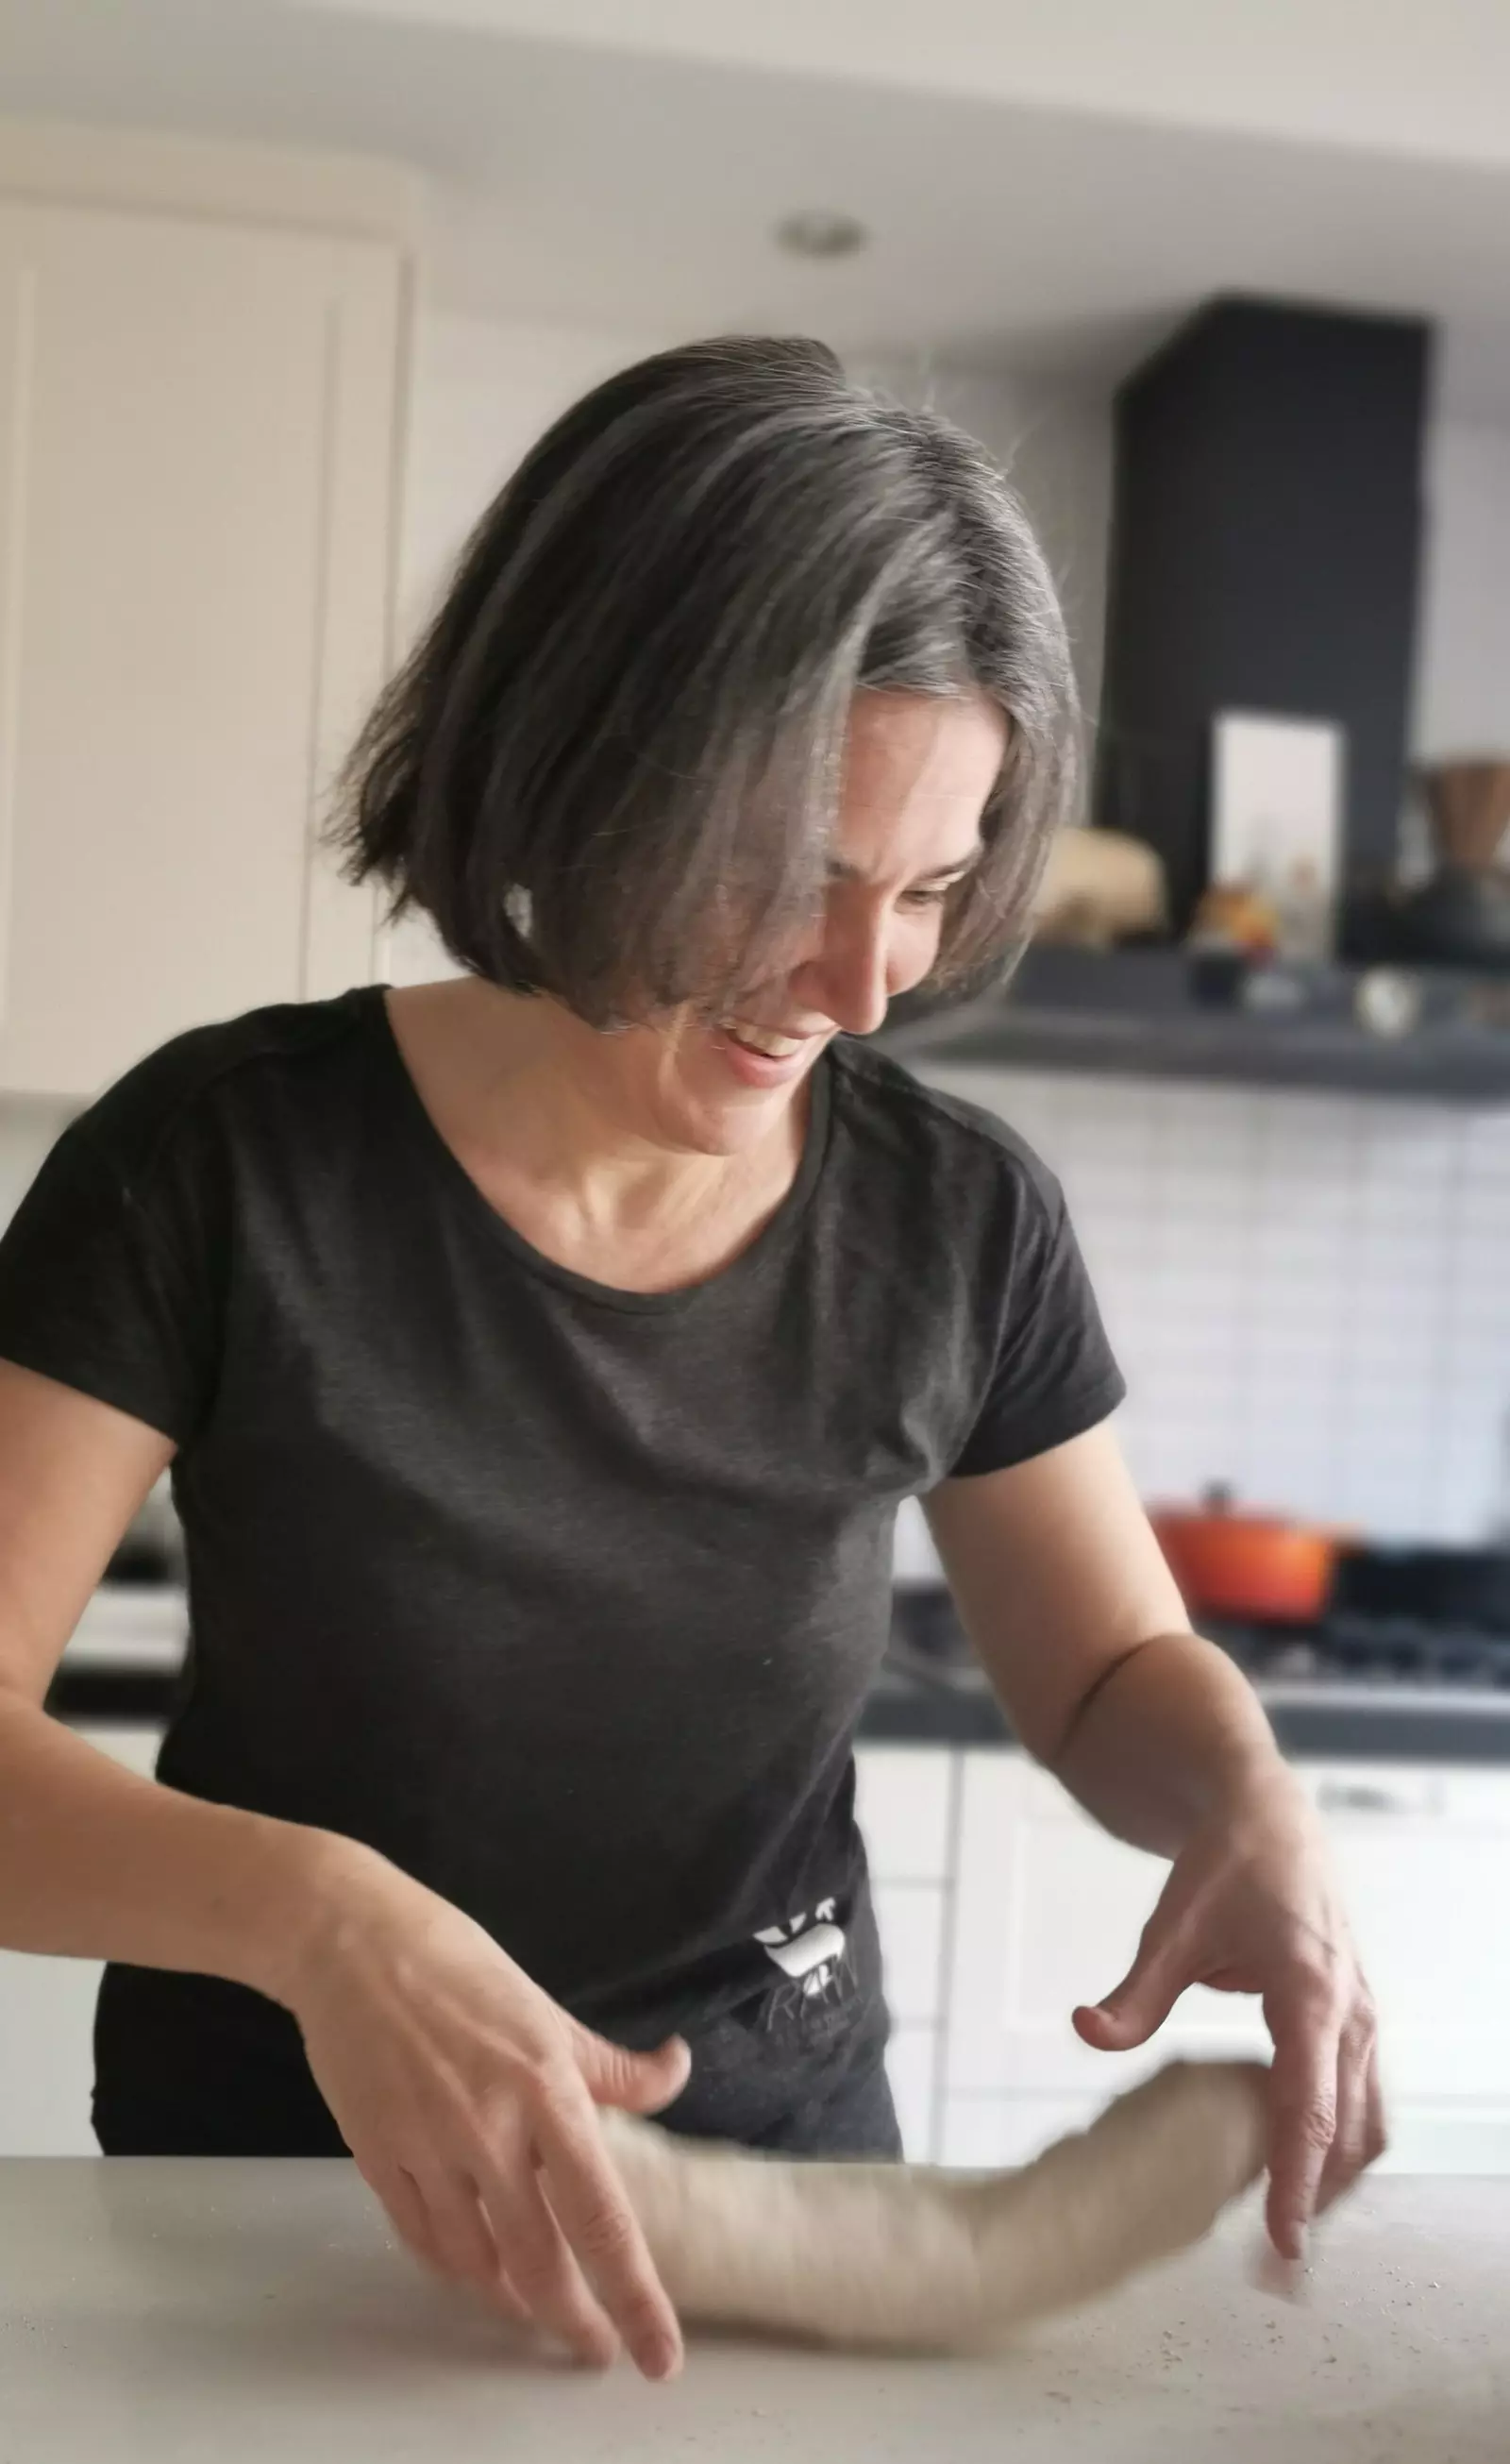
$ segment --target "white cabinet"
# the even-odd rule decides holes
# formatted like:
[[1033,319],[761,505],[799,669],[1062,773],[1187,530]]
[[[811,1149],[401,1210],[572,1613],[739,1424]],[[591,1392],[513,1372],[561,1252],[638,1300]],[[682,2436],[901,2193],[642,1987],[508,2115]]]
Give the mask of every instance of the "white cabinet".
[[944,2115],[939,2151],[945,2162],[972,2165],[1020,2162],[1065,2129],[1082,2123],[1110,2096],[1178,2053],[1209,2057],[1266,2050],[1261,2019],[1251,2002],[1197,1990],[1185,1996],[1149,2049],[1112,2057],[1083,2045],[1070,2025],[1073,2007],[1098,1999],[1125,1974],[1167,1870],[1159,1860],[1117,1840],[1097,1827],[1051,1778],[1018,1752],[983,1749],[964,1756],[954,1926],[949,1980]]
[[[1196,1989],[1186,1994],[1149,2047],[1121,2057],[1093,2052],[1075,2036],[1068,2014],[1077,2003],[1096,2000],[1125,1974],[1167,1868],[1101,1832],[1047,1776],[1015,1753],[981,1751],[965,1756],[945,2036],[945,2079],[938,2152],[946,2163],[1018,2163],[1065,2129],[1082,2124],[1109,2095],[1174,2055],[1214,2057],[1269,2049],[1256,2002]],[[1331,1835],[1350,1915],[1377,2000],[1392,2137],[1389,2165],[1403,2170],[1510,2170],[1510,1963],[1497,1954],[1510,1885],[1510,1772],[1353,1764],[1297,1767]]]
[[83,1097],[173,1032],[267,1001],[318,996],[371,975],[374,901],[340,885],[314,840],[321,789],[383,672],[388,651],[396,417],[403,363],[404,257],[385,241],[214,216],[0,198],[0,1089]]
[[954,1788],[959,1756],[948,1748],[903,1746],[862,1746],[856,1753],[856,1815],[866,1847],[870,1873],[877,1885],[943,1884],[953,1863]]
[[867,1746],[857,1752],[857,1813],[867,1849],[888,2005],[894,2025],[886,2064],[906,2155],[915,2162],[937,2156],[950,1943],[952,1930],[961,1756],[943,1748]]
[[1504,1953],[1505,1908],[1510,1904],[1510,1771],[1350,1765],[1302,1770],[1330,1831],[1360,1950],[1379,2008],[1381,2060],[1390,2110],[1391,2144],[1387,2165],[1402,2171],[1510,2171],[1510,1960]]
[[[93,2023],[102,1964],[0,1951],[0,2155],[74,2155],[98,2152],[89,2119],[93,2076]],[[161,1738],[157,1728],[120,1727],[83,1727],[78,1732],[127,1767],[150,1776]]]

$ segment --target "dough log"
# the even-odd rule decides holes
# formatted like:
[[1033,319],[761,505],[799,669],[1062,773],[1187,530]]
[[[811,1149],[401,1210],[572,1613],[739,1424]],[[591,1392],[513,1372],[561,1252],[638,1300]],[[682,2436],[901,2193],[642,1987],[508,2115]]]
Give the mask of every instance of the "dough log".
[[608,2141],[668,2294],[688,2324],[739,2326],[843,2346],[949,2351],[991,2348],[1027,2321],[1102,2295],[1130,2274],[1200,2239],[1262,2167],[1268,2072],[1255,2063],[1173,2063],[1108,2106],[1086,2131],[1063,2139],[1020,2171],[982,2176],[901,2165],[780,2159],[681,2139],[645,2123],[604,2112]]

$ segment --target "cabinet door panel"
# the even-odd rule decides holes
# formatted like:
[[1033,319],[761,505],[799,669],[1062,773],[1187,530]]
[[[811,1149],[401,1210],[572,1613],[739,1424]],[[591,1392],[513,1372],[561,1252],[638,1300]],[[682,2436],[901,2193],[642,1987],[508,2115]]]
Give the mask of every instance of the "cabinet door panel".
[[[972,2170],[1014,2167],[1029,2162],[1062,2134],[1086,2127],[1106,2100],[1086,2091],[1075,2097],[954,2095],[946,2100],[937,2158],[944,2165]],[[1390,2144],[1377,2169],[1383,2173],[1510,2176],[1510,2101],[1501,2104],[1408,2100],[1394,2103],[1390,2117]]]
[[938,2024],[944,1993],[941,1962],[946,1896],[941,1884],[878,1884],[874,1896],[888,2006],[896,2021]]
[[969,1756],[964,1784],[959,1874],[949,2011],[948,2078],[951,2089],[972,2095],[1089,2096],[1100,2101],[1176,2055],[1214,2056],[1263,2050],[1260,2016],[1252,2001],[1196,1989],[1183,1997],[1152,2046],[1114,2057],[1083,2045],[1070,2025],[1073,2007],[1106,1992],[1125,1973],[1164,1880],[1165,1865],[1104,1833],[1050,1781],[1018,1756],[984,1752]]
[[947,1748],[862,1746],[856,1753],[856,1809],[872,1876],[879,1882],[942,1881],[949,1867],[952,1773],[957,1757]]
[[944,2104],[938,2161],[947,2166],[973,2171],[1015,2167],[1030,2162],[1060,2137],[1085,2126],[1101,2101],[1089,2096],[1072,2100],[1024,2096],[1018,2097],[951,2096]]
[[[971,1755],[963,1786],[960,1871],[946,2028],[949,2099],[962,2099],[960,2129],[978,2143],[1009,2126],[976,2105],[1003,2101],[1023,2110],[1011,2126],[1015,2145],[1039,2107],[1083,2112],[1174,2054],[1213,2057],[1269,2051],[1259,2011],[1251,1998],[1188,1991],[1151,2045],[1125,2057],[1101,2057],[1079,2044],[1068,2021],[1075,2002],[1101,1994],[1124,1973],[1166,1869],[1105,1836],[1044,1775],[1009,1756]],[[1396,2140],[1392,2163],[1499,2169],[1510,2126],[1510,1966],[1496,1954],[1510,1887],[1510,1773],[1463,1774],[1428,1766],[1302,1765],[1299,1776],[1324,1817],[1364,1962],[1380,2009],[1382,2063]]]
[[99,1963],[0,1951],[0,2155],[83,2155],[98,2153],[90,2120],[93,2019],[101,1970]]
[[142,1052],[190,1024],[370,973],[371,905],[311,860],[319,794],[338,744],[381,673],[386,619],[392,414],[397,370],[398,260],[381,246],[185,219],[17,206],[0,209],[0,811],[8,854],[0,883],[0,1088],[87,1095]]
[[886,2069],[902,2138],[906,2161],[924,2164],[935,2160],[934,2107],[938,2042],[935,2030],[925,2026],[897,2026],[887,2047]]
[[1355,1820],[1332,1826],[1346,1904],[1379,2012],[1381,2062],[1388,2090],[1397,2099],[1488,2098],[1501,2100],[1510,2112],[1510,1969],[1502,1954],[1504,1912],[1510,1893],[1510,1836],[1440,1820],[1393,1826]]
[[[102,1969],[100,1962],[45,1957],[0,1951],[0,2155],[76,2155],[98,2153],[91,2123],[94,2012]],[[80,1729],[89,1741],[140,1774],[152,1775],[161,1732],[145,1727],[102,1727]]]

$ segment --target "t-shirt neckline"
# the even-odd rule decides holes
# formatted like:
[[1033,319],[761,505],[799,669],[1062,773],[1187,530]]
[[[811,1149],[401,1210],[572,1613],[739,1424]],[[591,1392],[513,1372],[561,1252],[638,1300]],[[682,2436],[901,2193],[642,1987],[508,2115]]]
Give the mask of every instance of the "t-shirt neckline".
[[544,1254],[492,1204],[438,1129],[419,1092],[395,1034],[387,1004],[388,983],[383,982],[358,987],[354,1001],[371,1023],[385,1067],[394,1080],[401,1111],[416,1154],[427,1156],[433,1176],[445,1183],[477,1221],[528,1272],[598,1306],[638,1314],[665,1314],[684,1311],[732,1294],[787,1246],[813,1196],[827,1154],[832,1109],[831,1054],[825,1050],[811,1071],[811,1099],[802,1154],[790,1187],[758,1233],[729,1264],[692,1284],[667,1292],[637,1292],[586,1277]]

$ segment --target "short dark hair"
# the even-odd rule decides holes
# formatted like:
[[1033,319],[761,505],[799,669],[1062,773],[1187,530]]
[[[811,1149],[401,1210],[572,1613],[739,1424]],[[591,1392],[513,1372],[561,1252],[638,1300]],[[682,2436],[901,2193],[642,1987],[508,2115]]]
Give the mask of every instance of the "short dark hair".
[[950,897],[932,986],[976,981],[1020,946],[1047,840],[1072,791],[1076,702],[1065,633],[1049,572],[1023,511],[983,448],[938,414],[908,407],[848,379],[831,350],[809,340],[727,338],[667,351],[612,376],[561,416],[512,476],[474,530],[434,619],[379,700],[342,773],[333,825],[351,878],[383,882],[394,913],[421,908],[463,966],[503,986],[550,991],[600,1026],[689,1001],[715,1006],[754,979],[820,897],[852,697],[864,689],[988,696],[1010,722],[1004,763],[983,821],[985,858]]

